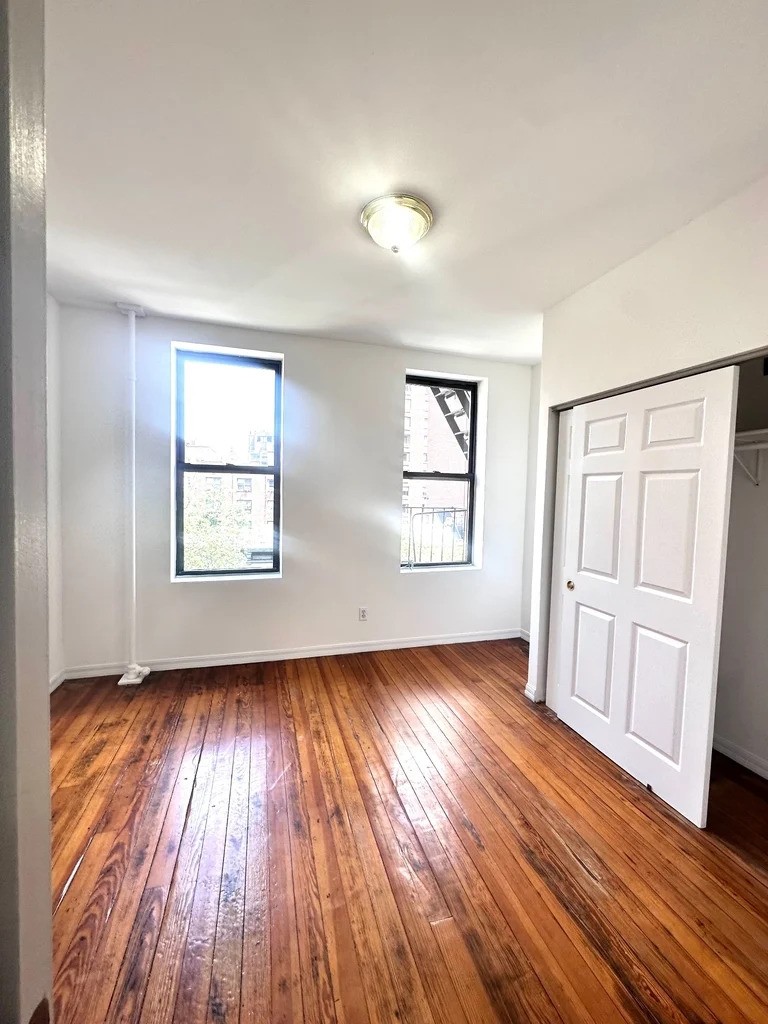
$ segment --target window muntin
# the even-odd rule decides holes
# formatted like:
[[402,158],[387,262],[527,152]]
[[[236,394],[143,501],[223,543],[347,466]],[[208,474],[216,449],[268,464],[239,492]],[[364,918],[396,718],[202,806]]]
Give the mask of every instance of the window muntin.
[[472,563],[475,490],[477,383],[408,375],[406,379],[406,407],[411,420],[408,434],[404,435],[401,543],[401,563],[404,567],[462,565]]
[[176,355],[177,414],[176,461],[176,576],[252,575],[280,571],[280,490],[281,440],[280,436],[281,362],[272,360],[198,350],[178,349]]

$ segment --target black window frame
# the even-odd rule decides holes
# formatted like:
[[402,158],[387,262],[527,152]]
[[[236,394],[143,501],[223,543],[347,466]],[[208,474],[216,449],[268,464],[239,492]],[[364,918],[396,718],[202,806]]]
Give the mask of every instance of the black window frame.
[[[236,354],[186,348],[175,348],[176,367],[175,508],[176,543],[175,548],[175,577],[179,578],[275,575],[281,572],[281,475],[282,453],[282,360],[258,357],[248,354]],[[271,466],[221,463],[190,463],[185,460],[184,415],[184,367],[189,362],[243,366],[248,365],[273,371],[275,376],[274,417],[274,458]],[[261,475],[274,477],[273,535],[273,564],[266,567],[215,569],[184,569],[184,474],[193,472],[214,475],[252,476]]]
[[412,569],[450,567],[473,565],[474,559],[475,502],[477,485],[476,459],[477,455],[477,428],[478,382],[429,375],[407,374],[405,382],[406,386],[410,384],[447,389],[459,389],[467,391],[470,395],[470,415],[469,438],[466,473],[446,473],[438,471],[427,472],[403,469],[402,476],[403,480],[425,480],[464,481],[468,483],[468,493],[466,558],[460,561],[422,562],[401,561],[401,569]]

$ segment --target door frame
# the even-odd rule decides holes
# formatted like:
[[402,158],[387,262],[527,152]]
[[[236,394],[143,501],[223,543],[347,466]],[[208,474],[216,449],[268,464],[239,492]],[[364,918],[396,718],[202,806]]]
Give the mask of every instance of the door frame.
[[[541,523],[541,530],[534,531],[532,561],[530,639],[528,678],[524,693],[532,702],[545,703],[555,711],[556,673],[549,670],[553,626],[559,632],[559,623],[555,622],[552,603],[555,566],[555,540],[558,482],[560,418],[562,414],[578,406],[674,380],[678,380],[730,366],[740,366],[755,359],[768,357],[768,346],[746,352],[742,352],[693,367],[686,367],[668,374],[626,384],[611,390],[596,393],[552,406],[542,405],[539,418],[534,524]],[[723,559],[728,555],[724,549]]]
[[562,618],[562,604],[556,607],[555,602],[562,597],[563,578],[562,567],[562,560],[564,552],[564,533],[565,517],[568,495],[570,453],[567,449],[568,437],[568,430],[571,424],[573,409],[567,409],[558,414],[557,449],[553,535],[552,569],[550,589],[550,623],[547,656],[547,671],[545,700],[548,707],[557,713],[557,700],[559,680],[558,666],[556,658],[561,638]]

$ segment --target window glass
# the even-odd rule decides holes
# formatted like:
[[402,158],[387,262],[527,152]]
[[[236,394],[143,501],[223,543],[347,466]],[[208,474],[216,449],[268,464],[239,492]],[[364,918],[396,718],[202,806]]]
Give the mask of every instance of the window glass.
[[458,382],[437,378],[408,376],[406,380],[404,429],[401,546],[401,564],[408,567],[468,564],[472,561],[473,507],[475,496],[475,429],[477,385],[473,382]]
[[182,430],[185,444],[185,462],[190,463],[216,465],[221,464],[274,466],[275,372],[273,368],[235,357],[225,362],[184,358],[182,384],[184,397]]
[[279,406],[281,366],[280,362],[184,349],[177,352],[176,533],[176,575],[247,574],[279,570],[280,427]]
[[274,569],[274,477],[263,475],[251,478],[253,488],[251,501],[239,499],[237,490],[232,488],[235,478],[231,475],[219,477],[219,484],[211,485],[212,478],[195,472],[186,472],[184,476],[184,498],[183,521],[184,545],[184,570],[189,571],[210,571],[260,569]]
[[466,562],[468,557],[468,545],[469,485],[467,481],[424,480],[411,482],[408,494],[403,493],[403,521],[401,535],[401,560],[403,564],[450,564]]
[[410,411],[404,434],[404,455],[409,452],[411,465],[422,467],[425,472],[458,473],[468,473],[469,455],[469,440],[473,393],[465,387],[455,386],[445,382],[432,385],[406,383],[407,397],[410,401]]

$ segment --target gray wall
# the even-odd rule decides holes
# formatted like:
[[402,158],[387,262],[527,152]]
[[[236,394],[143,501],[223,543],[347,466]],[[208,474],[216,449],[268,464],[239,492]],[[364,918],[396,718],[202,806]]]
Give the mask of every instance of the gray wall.
[[[768,451],[760,454],[762,478],[760,486],[755,486],[738,465],[734,465],[726,572],[715,730],[715,747],[768,778],[768,585],[768,482]],[[768,377],[763,372],[763,358],[741,364],[737,413],[737,431],[768,429]],[[745,460],[750,467],[754,465],[755,454],[745,454]]]
[[737,410],[737,431],[750,431],[768,428],[768,376],[764,372],[764,359],[761,357],[744,363],[740,367],[738,405]]
[[0,329],[0,1022],[25,1024],[51,985],[50,832],[46,548],[45,273],[45,173],[43,103],[43,0],[0,0],[0,44],[4,77],[0,114]]
[[59,682],[66,666],[64,654],[62,601],[63,595],[61,497],[62,492],[61,471],[61,445],[59,311],[59,304],[49,296],[47,303],[47,451],[48,520],[49,658],[49,675],[53,685]]
[[521,604],[521,620],[523,635],[529,640],[530,632],[532,563],[535,508],[535,489],[538,445],[538,426],[540,399],[541,369],[540,364],[533,367],[531,378],[531,389],[528,436],[528,455],[526,481],[525,525],[524,538],[522,599]]

